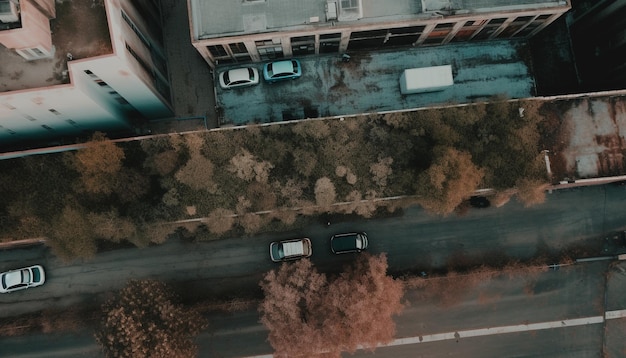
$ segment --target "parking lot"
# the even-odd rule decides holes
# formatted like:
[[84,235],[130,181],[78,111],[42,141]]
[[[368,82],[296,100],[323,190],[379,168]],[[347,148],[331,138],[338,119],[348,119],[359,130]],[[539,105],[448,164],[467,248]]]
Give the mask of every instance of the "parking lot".
[[[263,81],[257,86],[228,90],[216,89],[217,103],[221,110],[220,125],[236,125],[271,122],[296,119],[324,117],[417,108],[442,104],[467,103],[484,100],[497,95],[502,95],[511,98],[527,98],[535,95],[533,76],[525,59],[529,57],[527,43],[518,41],[492,41],[481,43],[467,43],[434,47],[355,53],[350,53],[350,62],[342,62],[340,54],[300,57],[304,73],[300,79],[270,84]],[[452,64],[454,85],[438,92],[404,95],[400,94],[399,77],[404,69],[442,65]],[[222,66],[217,69],[217,73],[238,66]],[[261,74],[263,63],[255,64]]]

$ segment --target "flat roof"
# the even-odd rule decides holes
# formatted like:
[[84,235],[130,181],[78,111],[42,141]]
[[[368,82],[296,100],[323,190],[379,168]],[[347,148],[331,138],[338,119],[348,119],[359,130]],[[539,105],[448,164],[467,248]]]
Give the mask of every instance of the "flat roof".
[[56,18],[51,20],[52,42],[55,50],[53,58],[42,59],[31,61],[27,61],[15,52],[0,45],[0,62],[2,66],[0,73],[0,93],[11,91],[39,88],[55,85],[69,83],[69,77],[67,73],[67,63],[70,53],[73,60],[88,58],[113,53],[104,5],[92,6],[92,1],[65,1],[56,3]]
[[[189,0],[195,40],[248,34],[278,31],[282,29],[304,27],[329,27],[344,23],[348,24],[353,21],[326,21],[326,1],[296,0],[238,0],[234,1],[212,0]],[[450,15],[467,13],[488,12],[569,6],[568,2],[563,0],[418,0],[360,0],[363,18],[359,20],[373,22],[406,19],[431,18],[434,12],[440,12],[444,15]],[[350,0],[354,4],[359,0]],[[340,3],[343,0],[334,0]]]

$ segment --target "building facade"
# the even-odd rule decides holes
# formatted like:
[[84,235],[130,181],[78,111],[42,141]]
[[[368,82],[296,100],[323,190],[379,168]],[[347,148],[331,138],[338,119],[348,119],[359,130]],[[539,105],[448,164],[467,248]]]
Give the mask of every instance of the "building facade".
[[573,10],[569,18],[571,39],[576,61],[580,84],[584,90],[590,91],[622,89],[626,88],[626,0],[578,0],[573,3]]
[[[4,20],[18,19],[17,24],[8,25],[0,18],[7,29],[0,31],[0,41],[4,46],[0,51],[3,70],[0,74],[0,146],[18,144],[24,142],[53,142],[63,138],[72,138],[88,136],[95,131],[111,133],[132,133],[136,127],[150,120],[172,116],[170,88],[160,23],[160,11],[157,0],[102,0],[96,1],[10,0],[17,11],[11,10],[16,16]],[[27,19],[32,17],[39,19],[36,23]],[[40,39],[37,43],[31,39]]]
[[225,2],[217,0],[187,0],[193,45],[212,68],[220,64],[256,62],[288,57],[335,53],[340,54],[352,51],[367,50],[378,50],[395,47],[415,47],[441,45],[449,43],[509,38],[529,38],[550,24],[570,9],[570,1],[524,0],[420,0],[329,0],[321,1],[299,0],[248,0]]

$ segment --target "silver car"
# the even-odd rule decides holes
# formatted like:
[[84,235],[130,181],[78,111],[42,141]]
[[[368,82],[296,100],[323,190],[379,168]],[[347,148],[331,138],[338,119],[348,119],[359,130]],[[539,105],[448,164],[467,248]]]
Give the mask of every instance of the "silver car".
[[0,274],[0,293],[10,293],[19,290],[25,289],[42,285],[45,281],[45,272],[42,266],[38,265],[34,265],[29,267],[13,270]]
[[259,74],[257,69],[252,67],[241,68],[231,69],[223,72],[219,74],[219,81],[221,89],[228,89],[255,85],[259,83]]
[[295,239],[276,242],[272,242],[270,245],[270,257],[272,261],[276,262],[294,260],[311,256],[312,252],[311,241],[307,238],[302,238],[300,239]]

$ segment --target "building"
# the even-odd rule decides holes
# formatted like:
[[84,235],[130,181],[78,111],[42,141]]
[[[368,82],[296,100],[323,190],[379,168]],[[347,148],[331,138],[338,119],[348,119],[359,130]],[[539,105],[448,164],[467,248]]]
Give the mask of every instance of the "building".
[[95,131],[114,133],[132,133],[135,128],[148,120],[172,116],[170,88],[163,47],[158,0],[103,0],[81,1],[37,0],[0,0],[0,62],[2,66],[0,73],[0,146],[9,146],[29,142],[45,143],[70,138],[88,136]]
[[573,3],[572,13],[569,17],[571,39],[577,67],[579,79],[582,90],[589,91],[625,89],[626,85],[626,0],[578,0]]
[[528,0],[413,0],[242,0],[236,1],[204,0],[188,0],[192,44],[213,69],[218,64],[265,61],[278,58],[329,53],[342,53],[361,50],[376,50],[394,47],[412,47],[440,45],[455,42],[510,38],[528,38],[540,31],[570,9],[570,1]]

